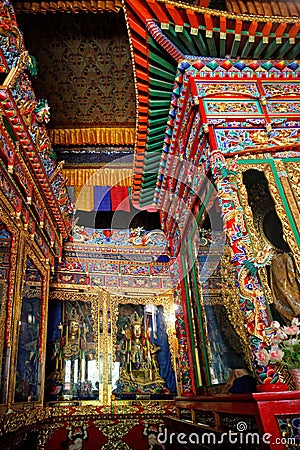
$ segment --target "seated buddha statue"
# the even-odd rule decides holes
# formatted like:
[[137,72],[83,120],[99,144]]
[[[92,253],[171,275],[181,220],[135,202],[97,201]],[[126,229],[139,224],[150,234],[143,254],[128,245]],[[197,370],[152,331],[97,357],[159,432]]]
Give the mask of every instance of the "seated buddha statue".
[[129,317],[128,323],[124,326],[123,331],[124,338],[120,346],[119,350],[121,366],[120,373],[120,381],[125,387],[125,391],[131,392],[135,390],[141,392],[145,391],[150,392],[157,390],[161,391],[166,384],[160,375],[156,357],[156,353],[160,351],[160,347],[151,341],[148,330],[145,330],[143,323],[143,317],[140,317],[136,311]]

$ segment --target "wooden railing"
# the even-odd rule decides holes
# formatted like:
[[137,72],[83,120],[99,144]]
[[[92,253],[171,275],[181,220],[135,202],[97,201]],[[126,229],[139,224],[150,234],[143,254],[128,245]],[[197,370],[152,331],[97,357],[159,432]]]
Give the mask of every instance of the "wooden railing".
[[167,430],[164,435],[164,439],[168,440],[174,431],[172,438],[175,450],[178,437],[184,442],[189,440],[189,434],[193,433],[193,440],[198,433],[198,443],[201,444],[201,437],[205,434],[206,440],[202,440],[203,448],[207,442],[207,437],[213,438],[215,433],[214,443],[222,443],[226,448],[226,442],[241,444],[246,448],[249,443],[258,444],[255,448],[277,450],[281,450],[292,447],[296,443],[291,426],[285,429],[281,427],[283,423],[289,423],[296,418],[300,418],[300,391],[289,391],[285,392],[269,392],[246,394],[218,395],[207,397],[195,397],[191,398],[177,397],[176,402],[176,418],[167,417],[165,421]]

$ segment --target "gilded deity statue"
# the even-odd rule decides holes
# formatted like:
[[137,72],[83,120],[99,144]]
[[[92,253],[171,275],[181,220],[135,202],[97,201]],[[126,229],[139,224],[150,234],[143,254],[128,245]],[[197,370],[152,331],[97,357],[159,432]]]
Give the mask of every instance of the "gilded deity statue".
[[73,319],[72,318],[69,322],[69,338],[71,341],[78,340],[78,337],[80,328],[79,323],[77,320]]
[[75,317],[71,317],[65,326],[65,337],[64,354],[64,358],[67,359],[77,358],[79,355],[80,349],[82,345],[82,341],[81,330],[79,321]]
[[121,363],[120,374],[120,381],[124,387],[124,392],[155,392],[165,390],[165,382],[160,375],[157,360],[157,353],[161,348],[150,340],[150,331],[144,327],[143,320],[136,311],[128,318],[128,323],[124,326],[122,331],[123,335],[123,339],[119,346],[119,362]]

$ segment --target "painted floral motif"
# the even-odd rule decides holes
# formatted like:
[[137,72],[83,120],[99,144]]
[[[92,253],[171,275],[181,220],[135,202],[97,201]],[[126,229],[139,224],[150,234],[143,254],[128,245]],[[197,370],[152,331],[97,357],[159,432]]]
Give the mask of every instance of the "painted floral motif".
[[90,261],[88,264],[88,268],[89,272],[109,273],[113,274],[117,274],[119,271],[119,265],[115,263],[111,263],[107,261]]
[[235,93],[251,95],[258,97],[259,93],[256,83],[237,83],[231,82],[233,83],[223,82],[219,82],[214,82],[202,83],[196,82],[197,92],[198,96],[202,97],[218,93],[232,93],[237,94]]
[[[228,241],[233,253],[232,260],[237,272],[237,283],[240,293],[240,306],[244,319],[251,344],[257,349],[259,343],[262,339],[263,331],[268,325],[268,316],[265,297],[256,272],[250,271],[244,263],[252,257],[250,238],[247,231],[244,219],[244,213],[239,201],[238,189],[234,176],[236,169],[235,165],[227,166],[223,160],[219,159],[212,160],[213,168],[213,173],[217,186],[221,210]],[[255,259],[258,259],[258,254]]]
[[185,156],[187,160],[189,160],[195,141],[196,136],[200,122],[200,114],[197,110],[197,112],[194,118],[190,132],[188,138],[187,144],[184,153],[185,151]]
[[295,96],[295,95],[299,96],[300,94],[300,86],[298,82],[267,82],[263,82],[263,87],[267,97],[271,97],[276,95],[289,96]]
[[299,114],[300,112],[300,102],[288,101],[283,102],[275,101],[269,101],[267,105],[268,112],[274,114],[291,114],[291,113],[295,114]]
[[285,365],[290,369],[295,369],[300,367],[300,344],[299,340],[300,328],[299,318],[295,317],[288,326],[282,325],[277,321],[272,321],[271,326],[273,332],[267,345],[263,343],[257,351],[254,352],[259,365],[265,365],[269,363],[281,363]]
[[14,66],[17,60],[19,55],[24,49],[23,35],[19,29],[17,25],[15,13],[12,5],[7,1],[2,1],[0,4],[0,28],[1,30],[0,45],[7,63],[10,69]]
[[287,440],[289,439],[294,440],[294,444],[289,444],[289,449],[292,450],[296,450],[299,448],[300,444],[300,417],[292,417],[288,416],[284,417],[280,416],[282,417],[277,417],[278,426],[279,426],[282,437]]
[[241,151],[247,148],[251,147],[255,147],[256,145],[251,138],[250,131],[246,130],[232,129],[234,130],[224,130],[216,129],[215,134],[218,146],[218,147],[223,153],[227,153]]
[[183,111],[180,112],[182,113],[177,115],[179,120],[182,116],[180,128],[180,133],[178,133],[179,138],[178,141],[178,153],[182,155],[184,154],[185,149],[187,140],[189,136],[190,128],[190,127],[193,122],[194,118],[194,114],[192,110],[193,103],[193,99],[191,91],[187,101],[187,103]]
[[166,239],[164,233],[160,230],[147,231],[141,228],[121,230],[112,230],[110,229],[98,230],[81,226],[75,225],[73,229],[72,237],[74,242],[85,242],[89,244],[110,245],[142,246],[166,247]]
[[120,266],[121,274],[124,275],[143,275],[147,276],[150,275],[150,267],[144,266],[139,266],[128,264],[121,264]]
[[298,129],[276,128],[269,133],[265,130],[261,129],[248,130],[242,129],[216,129],[215,132],[218,147],[224,154],[242,151],[249,148],[263,148],[267,147],[291,145],[300,142],[300,130]]
[[44,237],[43,237],[38,229],[35,230],[34,239],[35,241],[38,246],[42,252],[46,257],[49,253],[49,248],[46,242],[45,241]]
[[182,378],[177,381],[181,381],[182,385],[183,395],[191,395],[192,391],[190,370],[190,364],[187,349],[187,338],[186,327],[184,319],[184,315],[180,307],[178,314],[177,312],[176,317],[176,324],[175,322],[176,329],[176,333],[178,340],[178,351],[179,357],[177,361],[178,368],[176,366],[177,372],[177,376]]
[[243,102],[233,101],[214,101],[208,100],[210,101],[204,101],[205,109],[208,114],[226,114],[230,113],[249,114],[262,114],[262,112],[259,103],[254,101],[250,101],[244,100]]

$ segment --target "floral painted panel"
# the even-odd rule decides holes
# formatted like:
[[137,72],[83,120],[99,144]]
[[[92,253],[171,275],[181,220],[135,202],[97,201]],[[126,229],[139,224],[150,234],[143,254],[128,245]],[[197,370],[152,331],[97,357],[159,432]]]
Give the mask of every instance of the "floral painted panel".
[[224,154],[242,151],[251,148],[257,148],[257,149],[269,147],[291,145],[300,142],[300,129],[290,129],[278,128],[269,132],[259,129],[248,130],[242,129],[215,129],[215,135],[218,147]]
[[259,96],[259,93],[256,82],[247,83],[243,82],[222,82],[216,81],[218,82],[208,82],[210,83],[196,82],[197,92],[198,96],[202,97],[224,92],[229,93],[237,94],[250,95],[257,97]]
[[263,87],[267,97],[278,96],[300,96],[300,83],[298,82],[263,82]]
[[267,105],[268,112],[271,114],[299,114],[300,112],[300,102],[298,101],[269,101]]
[[262,114],[262,111],[258,101],[251,101],[247,100],[239,101],[228,101],[214,100],[204,101],[205,110],[207,114],[230,114],[234,113],[241,114]]

